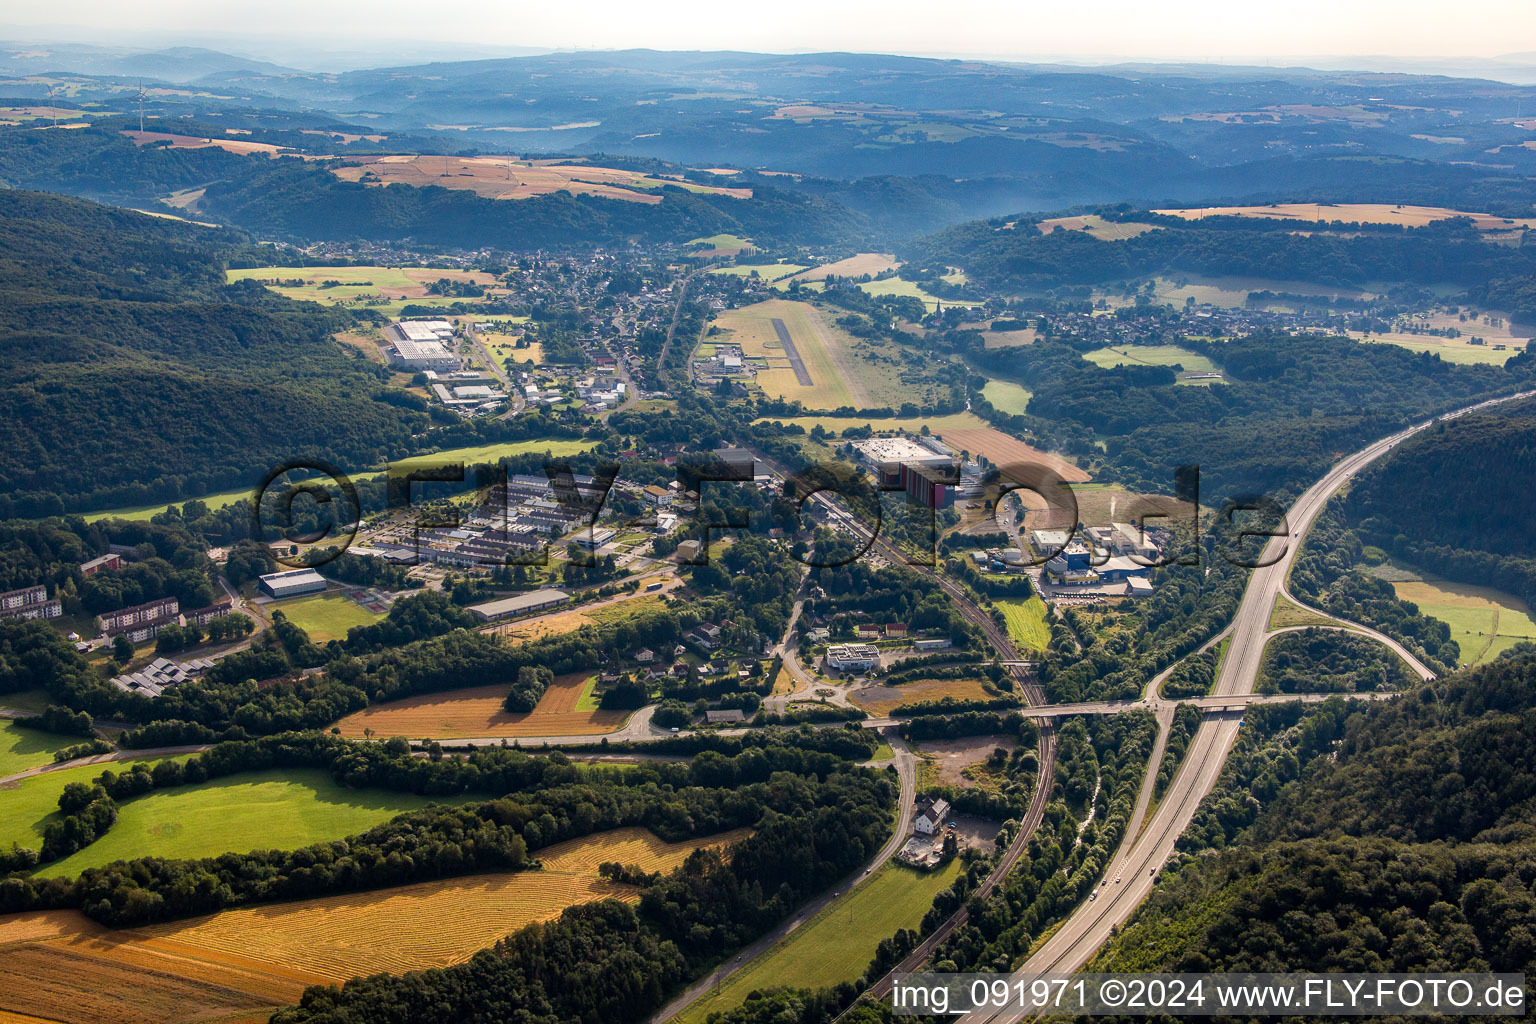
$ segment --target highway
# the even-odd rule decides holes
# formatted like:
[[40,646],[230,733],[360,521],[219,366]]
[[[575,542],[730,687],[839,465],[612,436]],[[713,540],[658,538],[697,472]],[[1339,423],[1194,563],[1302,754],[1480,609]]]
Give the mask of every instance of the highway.
[[[1124,924],[1154,887],[1156,873],[1172,855],[1176,841],[1189,824],[1202,800],[1213,790],[1240,729],[1242,711],[1211,712],[1202,721],[1167,792],[1140,833],[1128,831],[1127,839],[1105,870],[1105,882],[1097,899],[1083,903],[1014,974],[1015,979],[1045,973],[1064,973],[1080,970],[1119,926]],[[1344,458],[1297,499],[1288,514],[1288,535],[1269,539],[1262,560],[1271,563],[1253,571],[1230,629],[1232,640],[1211,693],[1217,698],[1252,694],[1269,630],[1269,617],[1305,535],[1332,496],[1366,466],[1437,421],[1431,420],[1412,426]],[[964,1015],[965,1024],[1021,1020],[1022,1014],[1007,1012]],[[1461,409],[1436,419],[1445,420],[1536,393],[1524,392]]]

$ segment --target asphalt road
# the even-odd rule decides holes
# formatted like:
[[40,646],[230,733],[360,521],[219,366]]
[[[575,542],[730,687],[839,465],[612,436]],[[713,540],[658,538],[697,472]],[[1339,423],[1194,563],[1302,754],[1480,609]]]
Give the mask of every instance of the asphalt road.
[[[1191,821],[1201,801],[1214,788],[1241,725],[1242,711],[1213,712],[1202,721],[1166,794],[1139,835],[1128,831],[1128,839],[1109,863],[1099,897],[1081,905],[1014,975],[1015,979],[1037,974],[1072,972],[1085,966],[1115,929],[1126,922],[1155,885],[1155,875],[1172,854],[1175,842]],[[1253,571],[1230,630],[1232,641],[1213,688],[1213,697],[1238,696],[1252,693],[1269,633],[1268,619],[1304,537],[1330,498],[1361,470],[1433,422],[1419,423],[1344,458],[1297,500],[1288,514],[1289,536],[1272,538],[1265,546],[1263,559],[1272,563]],[[970,1013],[960,1019],[968,1024],[1022,1020],[1022,1013]],[[1448,419],[1534,393],[1528,392],[1477,404],[1439,418]]]

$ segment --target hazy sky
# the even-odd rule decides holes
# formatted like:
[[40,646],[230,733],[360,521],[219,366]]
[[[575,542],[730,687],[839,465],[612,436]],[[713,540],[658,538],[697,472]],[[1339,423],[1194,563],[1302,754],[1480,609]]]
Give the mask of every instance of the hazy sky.
[[460,0],[448,4],[414,0],[264,0],[254,3],[223,0],[51,0],[37,4],[15,4],[4,17],[13,35],[32,29],[37,38],[62,38],[102,43],[247,37],[255,50],[284,37],[307,48],[369,49],[388,40],[437,41],[496,46],[579,48],[739,49],[771,51],[841,50],[939,55],[1105,60],[1173,58],[1253,62],[1310,56],[1489,57],[1536,49],[1536,3],[1531,0],[1290,0],[1280,4],[1233,0],[1068,0],[1043,4],[1034,0],[947,0],[939,3],[904,0],[775,0],[771,3],[718,0],[582,0],[578,4],[522,0]]

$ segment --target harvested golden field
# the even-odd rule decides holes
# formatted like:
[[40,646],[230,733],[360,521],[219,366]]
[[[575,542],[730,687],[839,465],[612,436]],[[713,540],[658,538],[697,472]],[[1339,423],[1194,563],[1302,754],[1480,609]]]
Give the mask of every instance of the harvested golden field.
[[1032,327],[1023,330],[1007,331],[986,331],[982,332],[984,347],[988,349],[1029,345],[1038,340],[1038,331]]
[[751,835],[752,829],[744,828],[717,834],[702,842],[665,842],[645,828],[622,828],[550,846],[537,852],[545,873],[553,872],[596,875],[598,867],[602,862],[616,862],[628,865],[637,865],[648,871],[665,873],[679,867],[694,849],[725,847]]
[[271,144],[225,138],[201,137],[150,131],[125,130],[122,134],[128,137],[138,146],[161,142],[168,143],[170,148],[180,149],[217,148],[236,154],[260,153],[270,155],[282,154],[299,157],[297,152]]
[[1342,222],[1351,223],[1398,224],[1406,227],[1421,227],[1437,221],[1455,217],[1471,217],[1479,230],[1494,231],[1536,227],[1536,219],[1507,219],[1484,213],[1469,212],[1440,207],[1382,204],[1338,204],[1287,203],[1264,206],[1237,206],[1188,209],[1161,209],[1152,212],[1195,221],[1206,216],[1228,215],[1316,223]]
[[895,268],[899,265],[892,255],[878,253],[860,253],[842,260],[809,269],[787,279],[803,281],[822,280],[829,276],[849,277],[872,276]]
[[0,917],[0,1023],[37,1019],[75,1024],[112,1020],[133,1024],[213,1020],[264,1021],[277,1006],[297,1001],[305,987],[381,972],[399,973],[459,963],[525,925],[553,919],[567,907],[606,898],[634,901],[639,890],[598,878],[597,865],[610,859],[654,871],[672,871],[696,848],[727,846],[751,833],[743,828],[698,841],[666,843],[644,830],[630,827],[567,842],[542,850],[543,870],[479,875],[305,901],[243,908],[187,921],[123,931],[111,931],[70,910]]
[[996,429],[989,428],[944,430],[940,435],[945,444],[956,451],[964,450],[973,455],[982,455],[1009,476],[1009,466],[1045,466],[1055,471],[1067,482],[1080,483],[1090,481],[1091,475],[1064,457],[1043,451]]
[[21,1022],[35,1019],[72,1024],[96,1024],[101,1021],[143,1024],[202,1021],[264,1021],[277,1006],[297,1001],[306,985],[324,980],[320,976],[288,970],[275,970],[243,957],[190,957],[175,948],[154,948],[143,933],[110,931],[72,910],[0,918],[0,1011]]
[[338,725],[343,736],[362,737],[366,728],[376,736],[447,739],[490,737],[571,736],[609,733],[621,728],[630,713],[622,711],[577,710],[593,676],[586,672],[556,678],[532,713],[509,713],[502,708],[509,684],[499,684],[419,696],[371,707],[341,719]]
[[996,695],[986,690],[980,679],[938,679],[934,680],[920,680],[895,686],[872,686],[853,691],[851,700],[877,718],[887,716],[896,708],[927,701],[935,701],[950,697],[961,700],[992,700]]
[[471,191],[485,198],[517,200],[561,191],[650,204],[661,203],[661,196],[651,191],[669,185],[693,191],[751,199],[752,190],[708,186],[636,172],[581,163],[546,160],[519,160],[504,156],[465,157],[430,155],[392,155],[354,159],[333,171],[340,179],[382,186],[401,184],[417,187],[432,186]]

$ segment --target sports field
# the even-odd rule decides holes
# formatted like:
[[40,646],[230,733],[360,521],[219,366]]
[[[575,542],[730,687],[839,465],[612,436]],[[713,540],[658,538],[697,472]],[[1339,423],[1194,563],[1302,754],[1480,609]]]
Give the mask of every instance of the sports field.
[[1502,651],[1524,640],[1536,640],[1536,626],[1529,608],[1516,597],[1490,588],[1460,584],[1428,577],[1424,579],[1392,583],[1397,596],[1416,604],[1422,612],[1447,623],[1451,629],[1451,638],[1459,644],[1462,664],[1479,665],[1495,659]]
[[1507,219],[1484,213],[1467,212],[1440,207],[1382,204],[1342,204],[1284,203],[1264,206],[1235,206],[1189,209],[1161,209],[1152,212],[1191,220],[1199,220],[1206,216],[1229,215],[1310,223],[1328,223],[1338,221],[1351,223],[1396,224],[1406,227],[1421,227],[1437,221],[1457,217],[1471,217],[1479,231],[1498,231],[1536,227],[1536,219]]
[[478,875],[304,901],[242,908],[191,920],[131,930],[108,930],[72,910],[0,916],[0,1021],[30,1024],[37,1020],[79,1024],[118,1020],[147,1024],[215,1020],[228,1024],[263,1023],[278,1005],[296,1003],[305,987],[381,972],[401,973],[462,962],[527,924],[553,919],[568,906],[609,898],[633,902],[639,891],[597,878],[596,864],[611,859],[657,871],[671,871],[699,846],[723,846],[745,837],[747,829],[679,843],[665,843],[642,829],[621,829],[539,850],[543,870]]
[[1046,622],[1047,607],[1037,594],[1026,598],[1007,598],[995,599],[993,603],[1003,610],[1007,630],[1011,639],[1023,649],[1038,651],[1044,651],[1050,642],[1050,630]]
[[[436,802],[458,803],[472,797],[428,797],[382,790],[353,790],[337,784],[326,770],[315,769],[286,769],[230,776],[195,785],[177,787],[120,802],[118,821],[103,837],[69,857],[42,867],[37,874],[43,877],[73,877],[85,869],[124,859],[146,856],[193,858],[260,849],[290,849],[358,833],[397,815]],[[97,775],[111,765],[95,767],[88,775]]]
[[920,872],[895,863],[888,864],[723,984],[718,991],[694,1003],[676,1019],[680,1024],[703,1024],[708,1014],[738,1007],[752,991],[784,986],[817,989],[857,979],[869,965],[880,942],[902,928],[916,929],[938,893],[952,884],[961,867],[958,858],[932,872]]
[[[715,322],[722,332],[714,341],[738,344],[747,359],[757,364],[756,384],[769,396],[799,401],[811,409],[834,409],[845,406],[867,407],[871,404],[852,352],[852,338],[826,322],[819,310],[807,303],[777,299],[723,312]],[[782,323],[812,384],[803,386],[775,326],[775,321]]]
[[[19,726],[11,719],[0,719],[0,779],[19,772],[51,763],[55,751],[79,742],[85,742],[82,738],[60,736],[56,734]],[[0,800],[4,799],[4,793],[0,791]]]
[[368,611],[347,596],[333,594],[318,594],[291,601],[279,602],[271,607],[282,612],[288,619],[306,631],[313,641],[320,643],[335,639],[345,639],[348,630],[354,626],[371,624],[383,617]]
[[584,697],[590,694],[594,676],[587,672],[557,677],[531,713],[509,713],[501,706],[510,686],[504,683],[420,696],[374,706],[345,717],[337,723],[343,736],[360,737],[370,728],[375,736],[449,739],[491,737],[573,736],[611,733],[621,728],[631,713],[624,711],[580,710]]
[[1013,415],[1025,415],[1028,400],[1033,396],[1030,391],[1019,385],[1008,381],[992,380],[983,387],[982,394],[993,407],[1001,412]]
[[1084,358],[1102,367],[1109,368],[1121,365],[1172,366],[1182,366],[1180,374],[1213,373],[1218,369],[1208,358],[1180,347],[1167,345],[1145,346],[1110,347],[1093,350],[1084,354]]

